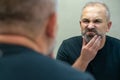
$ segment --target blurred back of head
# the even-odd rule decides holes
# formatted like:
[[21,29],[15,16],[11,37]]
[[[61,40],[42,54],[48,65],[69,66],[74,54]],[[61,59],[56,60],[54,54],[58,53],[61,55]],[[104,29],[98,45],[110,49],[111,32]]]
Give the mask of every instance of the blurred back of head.
[[33,38],[33,37],[37,36],[40,32],[44,24],[44,21],[50,17],[48,16],[51,16],[55,11],[55,0],[0,0],[0,34],[10,34],[21,35]]

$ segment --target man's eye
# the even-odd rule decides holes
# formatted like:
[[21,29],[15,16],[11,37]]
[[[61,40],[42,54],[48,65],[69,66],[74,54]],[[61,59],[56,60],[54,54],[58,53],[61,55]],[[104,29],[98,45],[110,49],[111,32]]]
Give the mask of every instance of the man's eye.
[[84,20],[81,22],[85,23],[89,23],[89,21],[88,20]]
[[100,20],[95,20],[94,23],[102,23],[102,21]]

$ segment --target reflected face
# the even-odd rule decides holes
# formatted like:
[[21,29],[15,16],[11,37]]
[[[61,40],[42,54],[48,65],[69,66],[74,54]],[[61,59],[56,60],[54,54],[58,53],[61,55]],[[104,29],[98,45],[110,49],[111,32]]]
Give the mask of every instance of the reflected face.
[[111,24],[111,22],[108,22],[106,14],[105,8],[101,6],[91,6],[87,7],[83,10],[80,23],[82,36],[85,38],[86,42],[88,42],[96,35],[98,35],[102,37],[102,39],[105,35],[107,31],[108,32],[110,28]]

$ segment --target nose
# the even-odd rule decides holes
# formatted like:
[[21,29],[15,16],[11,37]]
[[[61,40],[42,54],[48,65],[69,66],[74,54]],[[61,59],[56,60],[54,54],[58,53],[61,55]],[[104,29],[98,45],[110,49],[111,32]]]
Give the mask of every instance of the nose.
[[90,22],[88,25],[89,30],[90,29],[95,28],[95,27],[94,23]]

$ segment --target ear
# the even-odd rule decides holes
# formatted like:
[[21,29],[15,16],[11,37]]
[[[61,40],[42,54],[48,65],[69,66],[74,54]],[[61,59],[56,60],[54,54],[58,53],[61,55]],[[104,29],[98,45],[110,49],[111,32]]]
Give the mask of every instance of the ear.
[[80,26],[81,31],[82,30],[81,23],[81,19],[79,22]]
[[107,26],[107,31],[108,33],[111,27],[112,23],[110,20],[107,25],[108,27]]
[[79,22],[79,23],[81,27],[81,19]]
[[57,20],[56,13],[54,13],[49,17],[47,26],[46,31],[47,36],[52,38],[56,37],[57,25]]

